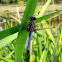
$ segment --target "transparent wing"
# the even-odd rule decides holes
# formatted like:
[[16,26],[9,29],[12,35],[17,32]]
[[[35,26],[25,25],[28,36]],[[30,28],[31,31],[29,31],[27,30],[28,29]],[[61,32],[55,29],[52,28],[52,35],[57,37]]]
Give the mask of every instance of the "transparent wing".
[[35,29],[35,31],[40,30],[49,29],[53,29],[55,27],[51,27],[49,28],[45,28],[39,29]]
[[45,28],[39,29],[35,29],[35,31],[39,30],[50,29],[57,29],[61,26],[62,22],[59,24],[57,25],[59,26],[53,27]]

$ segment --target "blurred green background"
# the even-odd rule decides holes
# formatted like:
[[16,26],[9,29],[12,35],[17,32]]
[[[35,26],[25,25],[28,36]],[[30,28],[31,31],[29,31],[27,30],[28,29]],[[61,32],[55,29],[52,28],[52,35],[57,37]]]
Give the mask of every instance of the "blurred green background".
[[[10,4],[21,3],[25,3],[29,0],[0,0],[0,4]],[[52,0],[52,2],[58,3],[62,3],[62,0]],[[44,3],[48,0],[38,0],[38,2],[43,3]]]

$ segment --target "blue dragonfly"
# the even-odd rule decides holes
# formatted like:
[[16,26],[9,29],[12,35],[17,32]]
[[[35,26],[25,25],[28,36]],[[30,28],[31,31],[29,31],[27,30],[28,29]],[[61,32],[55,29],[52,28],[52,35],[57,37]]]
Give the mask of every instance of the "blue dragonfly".
[[[28,28],[27,29],[29,33],[29,36],[27,48],[27,54],[29,57],[30,47],[31,42],[32,32],[39,30],[43,30],[41,29],[35,29],[35,24],[36,16],[34,15],[33,14],[30,18],[30,19],[27,17],[30,21],[28,25]],[[45,29],[52,29],[50,28],[42,28]]]
[[29,54],[30,50],[30,46],[31,42],[32,32],[35,31],[35,23],[36,17],[37,16],[33,15],[30,17],[30,21],[28,25],[29,25],[29,28],[27,29],[29,32],[29,38],[27,48],[27,56]]
[[[35,15],[30,16],[30,17],[29,19],[24,11],[25,15],[30,22],[29,22],[27,30],[28,30],[29,34],[28,42],[27,49],[27,55],[29,55],[30,50],[30,46],[31,42],[32,32],[39,30],[48,29],[56,28],[54,27],[44,28],[40,29],[35,29],[35,25],[36,27],[35,23],[36,17]],[[48,15],[47,14],[47,16],[48,16]]]

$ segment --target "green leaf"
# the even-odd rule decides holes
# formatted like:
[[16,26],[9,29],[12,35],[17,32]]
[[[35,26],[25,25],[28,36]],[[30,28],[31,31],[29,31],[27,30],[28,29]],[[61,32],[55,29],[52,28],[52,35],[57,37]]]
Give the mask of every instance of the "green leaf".
[[42,47],[41,43],[41,39],[38,35],[38,39],[39,49],[38,47],[39,51],[39,55],[41,56],[38,57],[41,57],[42,53],[42,49],[41,45]]
[[38,19],[34,22],[36,23],[40,22],[45,19],[47,19],[56,14],[62,11],[62,10],[60,10],[55,12],[54,12],[50,14],[37,18]]
[[18,33],[16,33],[14,34],[9,36],[3,39],[2,40],[1,42],[0,40],[0,48],[4,47],[6,45],[16,38],[17,38]]
[[43,16],[46,11],[52,0],[47,0],[46,4],[44,5],[38,16],[39,17]]
[[47,50],[44,50],[41,57],[39,62],[46,62],[46,60]]
[[27,30],[22,30],[25,28],[21,27],[22,26],[27,26],[29,24],[29,20],[26,18],[26,14],[28,18],[32,15],[33,15],[36,7],[37,1],[38,0],[28,0],[28,1],[24,14],[21,24],[20,29],[19,28],[19,33],[16,41],[15,52],[15,62],[21,62],[23,52],[24,48],[27,38],[28,34]]
[[15,33],[19,31],[19,25],[5,30],[4,31],[0,31],[0,40],[6,37]]

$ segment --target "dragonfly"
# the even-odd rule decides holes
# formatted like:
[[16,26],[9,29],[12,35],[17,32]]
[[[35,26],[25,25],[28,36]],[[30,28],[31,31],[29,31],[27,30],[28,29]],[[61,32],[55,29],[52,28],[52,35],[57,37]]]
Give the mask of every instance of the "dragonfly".
[[29,38],[27,48],[27,56],[29,54],[30,50],[30,46],[31,42],[32,32],[35,31],[35,23],[36,17],[37,16],[33,15],[30,17],[30,21],[28,25],[29,25],[29,28],[27,29],[29,32]]
[[[47,29],[51,29],[52,28],[47,28],[39,29],[35,29],[36,25],[35,24],[36,17],[37,16],[34,15],[30,16],[30,19],[27,17],[30,21],[28,25],[30,27],[28,28],[27,29],[29,33],[28,43],[27,48],[27,55],[29,56],[30,51],[30,47],[32,35],[32,32],[39,30]],[[26,15],[26,14],[25,13],[25,15]]]

